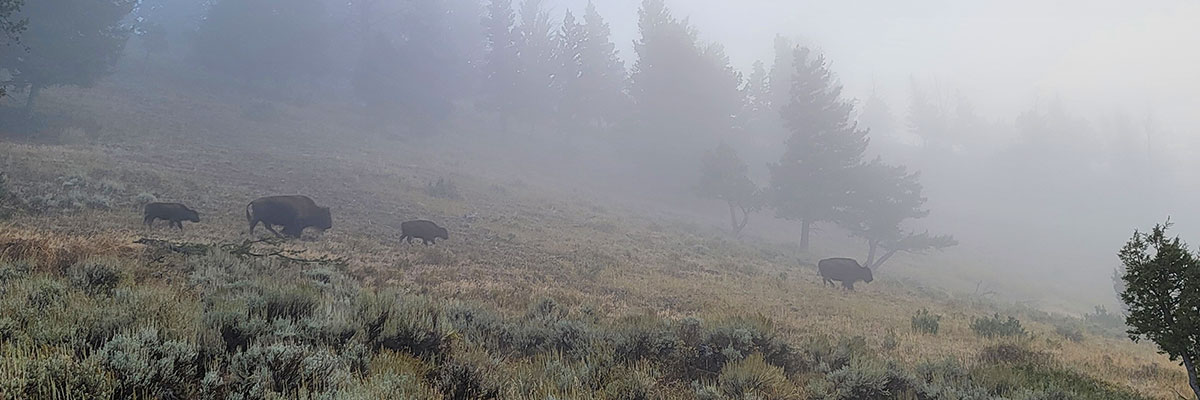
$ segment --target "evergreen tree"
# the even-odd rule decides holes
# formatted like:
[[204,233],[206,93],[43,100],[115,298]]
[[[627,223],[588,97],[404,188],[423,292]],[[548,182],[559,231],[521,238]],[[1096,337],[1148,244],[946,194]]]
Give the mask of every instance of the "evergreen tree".
[[770,113],[770,88],[769,77],[762,61],[757,61],[753,64],[751,74],[745,85],[746,110],[744,114],[757,116]]
[[[17,19],[16,15],[23,3],[23,0],[0,0],[0,49],[7,47],[16,45],[19,41],[19,34],[24,30],[27,23],[27,19]],[[5,96],[7,87],[10,82],[4,81],[0,81],[0,98]]]
[[525,0],[521,5],[520,13],[521,23],[516,29],[519,35],[518,50],[518,69],[515,98],[517,116],[531,124],[535,125],[553,114],[558,98],[555,94],[555,81],[558,70],[556,53],[557,47],[549,14],[542,5],[542,0]]
[[769,102],[777,111],[789,103],[792,89],[792,81],[796,68],[795,49],[790,40],[781,35],[776,35],[774,42],[774,52],[775,56],[768,80]]
[[207,16],[197,33],[193,48],[197,62],[202,66],[248,83],[270,81],[278,88],[302,78],[311,79],[327,71],[331,63],[328,15],[321,0],[219,0],[209,9]]
[[397,17],[398,25],[394,34],[379,33],[363,49],[353,80],[356,94],[374,115],[403,117],[412,130],[426,133],[436,131],[437,126],[451,115],[454,101],[467,93],[469,88],[462,83],[472,74],[470,48],[464,44],[470,40],[465,24],[477,24],[478,14],[465,18],[458,18],[455,12],[470,13],[447,0],[415,0]]
[[931,236],[928,232],[917,233],[906,230],[903,225],[908,220],[924,218],[930,213],[923,207],[927,199],[923,195],[918,173],[908,173],[905,167],[887,165],[877,158],[871,162],[854,169],[849,182],[851,189],[847,206],[842,209],[837,222],[856,236],[867,241],[869,250],[865,266],[876,270],[898,252],[919,252],[950,247],[957,244],[953,237],[946,235]]
[[797,48],[795,52],[795,71],[790,101],[780,110],[787,129],[791,134],[786,143],[785,153],[779,162],[770,166],[772,203],[778,217],[802,222],[800,246],[807,249],[810,241],[810,231],[813,224],[836,220],[839,211],[849,203],[848,194],[852,188],[846,184],[853,169],[860,165],[868,143],[867,131],[858,128],[852,117],[853,105],[841,98],[842,87],[836,84],[823,56],[812,57],[808,48]]
[[141,45],[144,52],[144,62],[148,62],[152,54],[159,55],[166,53],[169,48],[168,34],[166,28],[162,25],[153,21],[140,24],[136,29],[136,34],[141,40]]
[[485,63],[483,68],[484,80],[483,86],[486,106],[491,111],[498,112],[507,132],[508,117],[513,114],[516,107],[516,95],[519,78],[519,33],[515,26],[515,14],[513,10],[511,0],[491,0],[487,6],[487,13],[483,21],[487,44],[486,49]]
[[571,12],[567,12],[558,37],[559,49],[557,55],[560,71],[556,80],[561,91],[559,112],[571,128],[603,129],[620,120],[626,112],[628,100],[624,92],[625,80],[625,69],[610,38],[611,34],[609,26],[602,18],[593,4],[589,2],[582,23],[578,22]]
[[730,215],[732,232],[737,236],[744,229],[748,222],[749,213],[760,209],[762,205],[760,191],[756,184],[748,177],[748,167],[733,148],[722,142],[717,148],[706,153],[702,161],[701,178],[695,189],[698,195],[703,198],[725,201],[728,206]]
[[[16,3],[1,3],[0,12],[11,14],[3,17],[3,29],[6,36],[23,29],[20,39],[22,46],[0,45],[0,69],[7,69],[12,75],[12,85],[27,89],[26,115],[31,117],[36,99],[43,88],[62,85],[89,87],[109,74],[122,54],[130,32],[121,22],[133,9],[137,0],[96,1],[92,0],[39,0],[26,3],[14,14]],[[12,22],[14,17],[20,22]]]
[[634,65],[631,90],[636,106],[635,125],[628,144],[631,154],[637,161],[658,163],[647,167],[674,181],[685,179],[695,171],[687,165],[695,165],[697,156],[710,146],[737,133],[736,117],[743,104],[740,87],[741,76],[729,65],[729,59],[719,45],[701,46],[688,24],[673,17],[661,0],[644,0],[640,14],[641,37],[634,45],[639,58]]
[[1132,340],[1149,339],[1173,361],[1181,361],[1187,372],[1189,385],[1200,400],[1200,383],[1197,379],[1196,363],[1200,360],[1200,262],[1179,237],[1169,238],[1166,233],[1170,226],[1169,222],[1157,226],[1148,234],[1137,231],[1118,254],[1125,268],[1123,279],[1126,285],[1121,297],[1128,308],[1126,324],[1131,327],[1128,332]]

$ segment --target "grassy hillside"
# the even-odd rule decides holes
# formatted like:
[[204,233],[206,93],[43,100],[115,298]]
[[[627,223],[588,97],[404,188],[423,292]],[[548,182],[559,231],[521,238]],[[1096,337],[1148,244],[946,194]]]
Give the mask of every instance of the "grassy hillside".
[[[372,398],[400,393],[407,398],[712,398],[1155,398],[1168,399],[1186,391],[1184,372],[1146,345],[1133,345],[1112,325],[997,304],[888,273],[853,293],[821,286],[814,270],[802,265],[820,257],[781,243],[732,239],[705,224],[692,223],[666,210],[635,206],[598,193],[548,184],[519,163],[504,163],[438,139],[395,140],[365,129],[352,112],[328,106],[226,101],[237,96],[217,90],[116,81],[91,90],[47,90],[41,111],[55,117],[36,139],[0,142],[0,169],[6,177],[0,248],[0,398],[78,397],[81,392],[156,398],[257,398],[280,393],[305,397]],[[256,196],[303,192],[334,210],[334,230],[298,241],[253,243],[246,229],[243,207]],[[185,232],[142,228],[137,204],[150,198],[185,202],[202,213],[203,223],[187,225]],[[432,248],[399,244],[400,221],[426,217],[449,227],[452,238]],[[921,309],[936,317],[936,334],[929,319],[913,320]],[[1005,324],[1009,315],[1020,320],[1020,330]],[[430,186],[441,178],[454,186]]]

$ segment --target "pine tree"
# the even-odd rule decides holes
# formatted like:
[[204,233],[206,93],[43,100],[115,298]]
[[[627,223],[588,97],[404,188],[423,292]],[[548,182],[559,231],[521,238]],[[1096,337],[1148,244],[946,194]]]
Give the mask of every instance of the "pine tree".
[[790,100],[796,60],[794,48],[791,41],[782,35],[776,35],[774,42],[774,52],[775,56],[768,80],[769,103],[777,111],[788,104]]
[[[718,45],[699,45],[695,32],[688,24],[673,17],[661,0],[645,0],[642,5],[639,24],[641,38],[634,44],[638,57],[633,69],[631,92],[636,105],[635,123],[627,144],[631,153],[638,161],[657,163],[643,166],[676,181],[690,178],[698,155],[721,140],[737,134],[736,118],[742,107],[741,76],[731,67],[723,49]],[[655,153],[635,153],[649,150]]]
[[483,86],[486,104],[490,110],[499,113],[506,132],[509,116],[513,114],[516,107],[515,101],[519,72],[519,32],[515,30],[515,16],[511,0],[491,0],[487,7],[487,14],[483,22],[487,44],[485,60]]
[[748,167],[733,148],[722,142],[717,148],[706,153],[701,164],[701,178],[695,188],[698,195],[703,198],[720,200],[726,202],[730,215],[732,233],[738,235],[746,227],[750,213],[761,208],[761,193],[758,187],[748,176]]
[[[212,5],[196,36],[193,47],[195,57],[199,64],[213,71],[223,73],[246,84],[268,82],[274,84],[270,89],[277,90],[325,74],[333,60],[330,54],[332,43],[327,34],[330,21],[322,0],[221,0]],[[298,85],[294,88],[307,88],[311,85]]]
[[760,115],[770,111],[770,88],[769,77],[762,61],[756,61],[752,67],[752,72],[748,80],[745,85],[745,94],[747,110],[745,114],[752,115]]
[[786,143],[786,151],[779,162],[770,166],[772,203],[778,217],[802,222],[800,246],[807,248],[810,241],[810,231],[813,224],[836,220],[839,211],[849,203],[848,194],[852,188],[846,184],[851,172],[860,165],[868,143],[867,132],[858,128],[852,117],[853,105],[841,98],[842,87],[836,84],[823,56],[812,57],[808,48],[797,48],[795,52],[795,70],[790,101],[780,110],[787,129],[791,134]]
[[1132,328],[1127,331],[1132,340],[1149,339],[1173,361],[1181,361],[1187,372],[1189,385],[1200,400],[1200,382],[1198,382],[1196,364],[1200,359],[1200,262],[1179,237],[1169,238],[1167,232],[1171,225],[1169,221],[1156,227],[1149,233],[1135,232],[1132,238],[1119,252],[1119,257],[1125,268],[1123,279],[1126,286],[1120,297],[1129,308],[1125,323]]
[[917,233],[905,229],[904,222],[925,217],[930,213],[923,207],[927,199],[923,195],[918,173],[909,173],[905,167],[886,165],[878,157],[871,162],[853,169],[847,182],[850,186],[847,205],[841,209],[836,222],[854,235],[867,241],[869,250],[865,267],[877,269],[899,252],[913,252],[918,253],[930,250],[940,250],[956,245],[957,241],[949,235],[932,235],[927,232]]
[[520,15],[521,23],[516,30],[519,35],[518,50],[518,80],[516,84],[515,102],[517,115],[523,120],[535,125],[553,114],[558,98],[555,94],[557,68],[556,63],[556,43],[549,15],[542,5],[542,0],[525,0],[521,5]]
[[[96,1],[92,0],[38,0],[26,3],[16,12],[15,3],[2,3],[0,12],[8,13],[3,20],[4,26],[0,26],[6,36],[18,29],[25,29],[20,38],[21,46],[5,45],[0,47],[0,69],[5,69],[12,73],[12,85],[28,89],[25,113],[31,117],[36,99],[43,88],[62,85],[88,87],[109,74],[122,54],[131,32],[121,21],[130,14],[137,0]],[[29,23],[12,21],[13,16]]]
[[568,129],[603,130],[622,119],[628,108],[628,99],[624,92],[626,76],[624,67],[611,40],[610,28],[597,11],[593,3],[588,3],[583,23],[579,22],[569,10],[566,14],[562,27],[558,35],[559,51],[557,55],[561,69],[556,80],[561,89],[560,113],[567,121]]
[[[24,30],[28,20],[14,18],[23,4],[23,0],[0,0],[0,49],[17,45],[20,33]],[[0,98],[5,96],[7,87],[10,82],[4,81],[0,81]]]

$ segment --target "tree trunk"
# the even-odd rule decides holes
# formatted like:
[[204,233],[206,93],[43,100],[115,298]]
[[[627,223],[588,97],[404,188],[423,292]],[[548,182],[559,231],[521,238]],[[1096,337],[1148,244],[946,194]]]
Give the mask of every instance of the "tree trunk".
[[877,246],[877,242],[873,240],[869,240],[869,252],[868,257],[864,265],[865,267],[874,269],[874,265]]
[[1183,354],[1183,363],[1188,374],[1189,385],[1192,389],[1198,400],[1200,400],[1200,383],[1198,383],[1196,368],[1193,361],[1193,355],[1189,354]]
[[740,234],[748,224],[749,212],[746,207],[742,206],[738,206],[741,210],[742,214],[742,218],[740,222],[737,227],[736,231],[740,236]]
[[42,88],[40,84],[34,83],[30,87],[26,103],[24,112],[27,119],[31,119],[33,116],[33,112],[35,105],[36,99],[40,93],[41,88]]
[[801,250],[807,251],[809,249],[810,241],[810,232],[812,223],[810,219],[806,219],[802,221],[802,229],[800,243]]
[[900,250],[892,249],[894,250],[889,250],[886,254],[877,261],[876,261],[874,265],[869,268],[876,270],[893,256]]
[[737,217],[734,203],[731,201],[727,201],[728,206],[731,220],[731,227],[732,231],[736,236],[740,231],[739,226],[739,222]]

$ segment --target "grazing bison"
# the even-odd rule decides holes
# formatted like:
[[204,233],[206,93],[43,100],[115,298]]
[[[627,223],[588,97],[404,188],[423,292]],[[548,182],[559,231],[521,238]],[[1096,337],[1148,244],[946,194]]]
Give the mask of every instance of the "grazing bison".
[[200,222],[199,213],[182,204],[176,203],[163,203],[155,202],[147,204],[144,208],[144,219],[143,221],[146,226],[151,226],[155,220],[160,219],[169,221],[170,225],[176,227],[180,230],[183,230],[182,221]]
[[402,235],[400,241],[407,241],[410,245],[414,238],[422,240],[425,245],[436,244],[436,238],[448,239],[448,231],[444,228],[440,227],[433,222],[425,220],[417,220],[413,221],[408,221],[401,224]]
[[[287,236],[299,238],[304,228],[313,227],[323,231],[332,228],[331,216],[329,207],[318,207],[310,197],[296,195],[291,196],[275,196],[259,198],[249,203],[246,208],[246,215],[252,236],[256,226],[262,222],[267,229],[279,237]],[[274,229],[273,225],[284,226],[282,235]]]
[[819,261],[818,266],[819,275],[823,278],[824,283],[832,285],[834,281],[840,281],[845,289],[853,290],[854,282],[861,281],[869,283],[873,281],[872,271],[868,268],[861,266],[856,260],[847,258],[830,258]]

